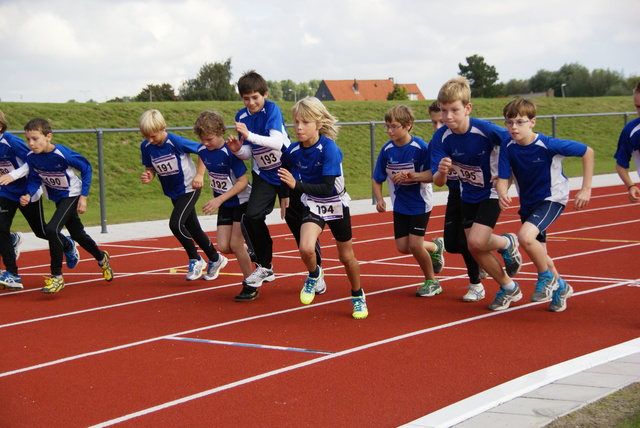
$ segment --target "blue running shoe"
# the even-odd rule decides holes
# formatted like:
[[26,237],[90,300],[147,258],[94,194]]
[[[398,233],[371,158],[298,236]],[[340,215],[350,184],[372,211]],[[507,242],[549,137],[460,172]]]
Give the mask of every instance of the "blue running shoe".
[[508,239],[510,244],[507,249],[498,250],[498,253],[501,254],[504,261],[506,274],[510,277],[513,277],[518,274],[522,265],[522,258],[518,248],[519,243],[516,235],[512,233],[508,233],[501,235]]
[[495,300],[487,307],[491,310],[496,311],[508,309],[511,303],[519,301],[522,297],[522,293],[517,283],[516,284],[514,289],[508,290],[500,286],[500,291],[496,295]]
[[566,310],[567,306],[566,302],[568,298],[572,296],[574,291],[572,287],[561,278],[558,279],[559,285],[558,289],[553,292],[552,297],[552,301],[548,309],[553,312],[561,312]]
[[535,290],[531,297],[531,302],[545,302],[551,300],[552,294],[558,287],[558,283],[557,279],[553,276],[545,277],[547,276],[539,276],[536,282],[535,286]]
[[73,269],[77,265],[80,260],[80,256],[78,251],[76,245],[75,241],[70,237],[65,237],[70,245],[70,249],[64,252],[66,260],[66,264],[69,269]]
[[0,273],[0,289],[4,289],[6,288],[11,291],[18,291],[23,289],[23,287],[20,276],[14,275],[7,271],[3,271],[5,272]]

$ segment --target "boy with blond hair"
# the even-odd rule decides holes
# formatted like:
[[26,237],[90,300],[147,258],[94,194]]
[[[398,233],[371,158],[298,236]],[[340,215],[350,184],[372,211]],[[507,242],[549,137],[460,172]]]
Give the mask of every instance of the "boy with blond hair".
[[[519,271],[522,264],[516,234],[495,235],[493,231],[500,214],[498,197],[492,181],[497,171],[498,161],[498,150],[502,141],[508,137],[508,131],[490,122],[471,117],[472,105],[470,101],[471,93],[469,82],[465,77],[459,77],[447,81],[439,91],[438,98],[444,124],[433,136],[432,159],[433,183],[441,187],[446,183],[449,172],[453,169],[459,178],[461,187],[461,201],[462,223],[466,236],[469,250],[481,267],[501,286],[494,300],[489,306],[490,310],[503,310],[522,298],[521,290],[512,279]],[[506,273],[492,251],[498,250],[504,260]]]
[[[220,271],[227,263],[227,258],[218,253],[206,234],[202,229],[195,210],[195,205],[200,195],[204,168],[196,178],[196,169],[190,154],[197,154],[200,144],[166,131],[166,123],[160,111],[153,109],[144,112],[139,119],[139,128],[145,139],[140,146],[145,171],[141,175],[141,183],[148,184],[158,175],[164,194],[172,200],[173,208],[169,222],[169,226],[173,234],[186,251],[189,261],[186,280],[190,281],[199,279],[210,280],[216,279]],[[209,259],[207,263],[198,253],[196,243]]]

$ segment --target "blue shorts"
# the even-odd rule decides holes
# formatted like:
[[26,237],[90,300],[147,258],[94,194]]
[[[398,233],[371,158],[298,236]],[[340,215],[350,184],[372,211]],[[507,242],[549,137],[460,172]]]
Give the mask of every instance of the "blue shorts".
[[537,227],[540,232],[536,239],[542,243],[546,242],[546,230],[560,215],[563,211],[565,207],[564,205],[557,202],[546,201],[542,201],[534,207],[532,211],[528,213],[524,213],[520,212],[521,222],[528,222]]

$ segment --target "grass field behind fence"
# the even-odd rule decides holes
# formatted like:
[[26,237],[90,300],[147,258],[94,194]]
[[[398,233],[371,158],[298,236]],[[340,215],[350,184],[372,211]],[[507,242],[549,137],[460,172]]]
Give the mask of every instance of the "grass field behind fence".
[[[143,103],[115,103],[93,104],[71,103],[58,104],[50,103],[0,103],[0,109],[5,113],[10,130],[21,130],[23,125],[33,117],[44,117],[50,121],[54,129],[54,142],[65,145],[87,157],[94,167],[94,177],[87,211],[82,217],[85,225],[100,225],[97,161],[97,145],[95,133],[55,134],[55,130],[136,128],[140,114],[150,108],[157,108],[163,113],[169,127],[191,127],[198,114],[204,109],[212,109],[222,114],[227,125],[232,125],[235,113],[243,106],[241,102],[147,102]],[[111,224],[169,218],[172,203],[162,194],[158,180],[146,185],[139,183],[142,169],[139,147],[142,137],[138,132],[112,133],[106,132],[104,138],[106,200],[107,223]],[[619,134],[624,124],[623,116],[559,118],[556,127],[557,137],[585,142],[594,149],[596,156],[596,174],[616,172],[613,157]],[[371,198],[370,135],[368,125],[342,127],[337,141],[344,154],[344,166],[347,189],[353,199]],[[624,112],[633,112],[632,96],[623,97],[575,98],[535,98],[539,116],[552,115]],[[387,110],[399,101],[366,102],[333,102],[325,103],[329,110],[342,122],[382,122]],[[472,115],[476,117],[501,117],[502,109],[509,99],[475,99]],[[414,109],[417,120],[429,120],[427,108],[431,101],[406,101]],[[570,176],[581,175],[581,159],[565,159],[565,175]],[[412,134],[429,141],[433,133],[430,123],[417,123]],[[382,126],[377,125],[375,129],[376,154],[388,138]],[[547,135],[552,135],[551,119],[540,118],[535,129]],[[287,124],[292,123],[291,112],[292,102],[279,102]],[[27,231],[28,227],[21,215],[17,215],[13,225],[15,230]],[[199,210],[210,194],[207,187],[197,205]],[[194,139],[194,134],[188,130],[175,133]],[[46,218],[50,217],[53,207],[46,203]]]

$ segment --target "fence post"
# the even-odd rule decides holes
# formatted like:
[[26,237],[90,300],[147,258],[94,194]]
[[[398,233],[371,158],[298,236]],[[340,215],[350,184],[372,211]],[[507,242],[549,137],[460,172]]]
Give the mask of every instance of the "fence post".
[[103,139],[104,132],[100,130],[96,130],[97,138],[98,163],[99,179],[100,212],[101,224],[101,233],[107,233],[106,206],[106,202],[105,185],[104,181],[105,177],[104,168]]
[[[375,124],[372,120],[370,123],[369,121],[370,131],[370,160],[371,172],[370,176],[373,177],[373,173],[375,168],[376,157],[375,148]],[[372,205],[376,205],[375,197],[373,191],[373,185],[372,188],[371,193]]]
[[553,138],[557,138],[556,135],[556,123],[557,119],[555,115],[552,115],[551,120],[552,118],[552,136]]

